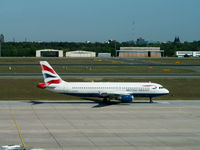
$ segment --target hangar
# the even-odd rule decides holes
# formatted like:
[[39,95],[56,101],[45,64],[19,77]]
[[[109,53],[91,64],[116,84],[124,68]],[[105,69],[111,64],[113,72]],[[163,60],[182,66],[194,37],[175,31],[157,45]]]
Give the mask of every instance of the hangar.
[[36,50],[36,57],[63,57],[63,51],[61,50],[48,49],[44,49],[42,50]]
[[76,51],[72,51],[66,52],[66,57],[96,57],[96,52],[86,51],[78,50]]
[[120,50],[116,50],[116,52],[117,56],[122,57],[161,57],[164,52],[164,50],[160,50],[160,47],[120,47]]
[[200,51],[176,51],[176,56],[179,57],[200,57]]
[[108,57],[106,58],[111,57],[111,53],[98,53],[98,57],[105,57],[103,58]]

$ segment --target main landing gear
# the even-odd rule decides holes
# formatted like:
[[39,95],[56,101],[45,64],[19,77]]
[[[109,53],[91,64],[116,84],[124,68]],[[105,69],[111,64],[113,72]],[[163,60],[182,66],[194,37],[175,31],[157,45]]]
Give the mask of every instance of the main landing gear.
[[153,103],[152,97],[149,97],[150,99],[149,103]]
[[103,102],[107,104],[110,103],[110,98],[108,97],[104,97]]

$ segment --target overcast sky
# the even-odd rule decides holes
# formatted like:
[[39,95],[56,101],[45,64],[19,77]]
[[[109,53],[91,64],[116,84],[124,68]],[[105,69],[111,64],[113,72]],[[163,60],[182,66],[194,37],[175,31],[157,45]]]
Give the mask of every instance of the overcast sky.
[[12,41],[14,37],[15,41],[25,41],[25,37],[29,41],[64,41],[83,42],[87,40],[94,42],[102,42],[110,39],[114,39],[118,41],[125,41],[134,40],[142,36],[145,40],[162,41],[174,40],[174,36],[179,36],[182,41],[189,41],[200,40],[200,0],[0,0],[0,33],[3,33],[6,41]]

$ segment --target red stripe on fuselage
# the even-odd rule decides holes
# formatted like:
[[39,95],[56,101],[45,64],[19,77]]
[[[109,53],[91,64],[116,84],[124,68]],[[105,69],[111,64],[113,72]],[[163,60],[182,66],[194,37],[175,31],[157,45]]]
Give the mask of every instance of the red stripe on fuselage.
[[45,65],[40,65],[42,66],[42,70],[52,72],[50,73],[56,74],[54,70],[50,68]]
[[142,85],[145,87],[152,87],[154,85]]

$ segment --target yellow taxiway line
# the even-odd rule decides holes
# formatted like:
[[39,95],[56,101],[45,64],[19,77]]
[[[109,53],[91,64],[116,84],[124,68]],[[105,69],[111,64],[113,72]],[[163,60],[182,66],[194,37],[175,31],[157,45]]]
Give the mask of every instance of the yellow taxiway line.
[[23,138],[17,123],[16,121],[13,113],[11,109],[10,113],[11,111],[12,118],[16,127],[21,140],[24,147],[25,149],[26,145]]

